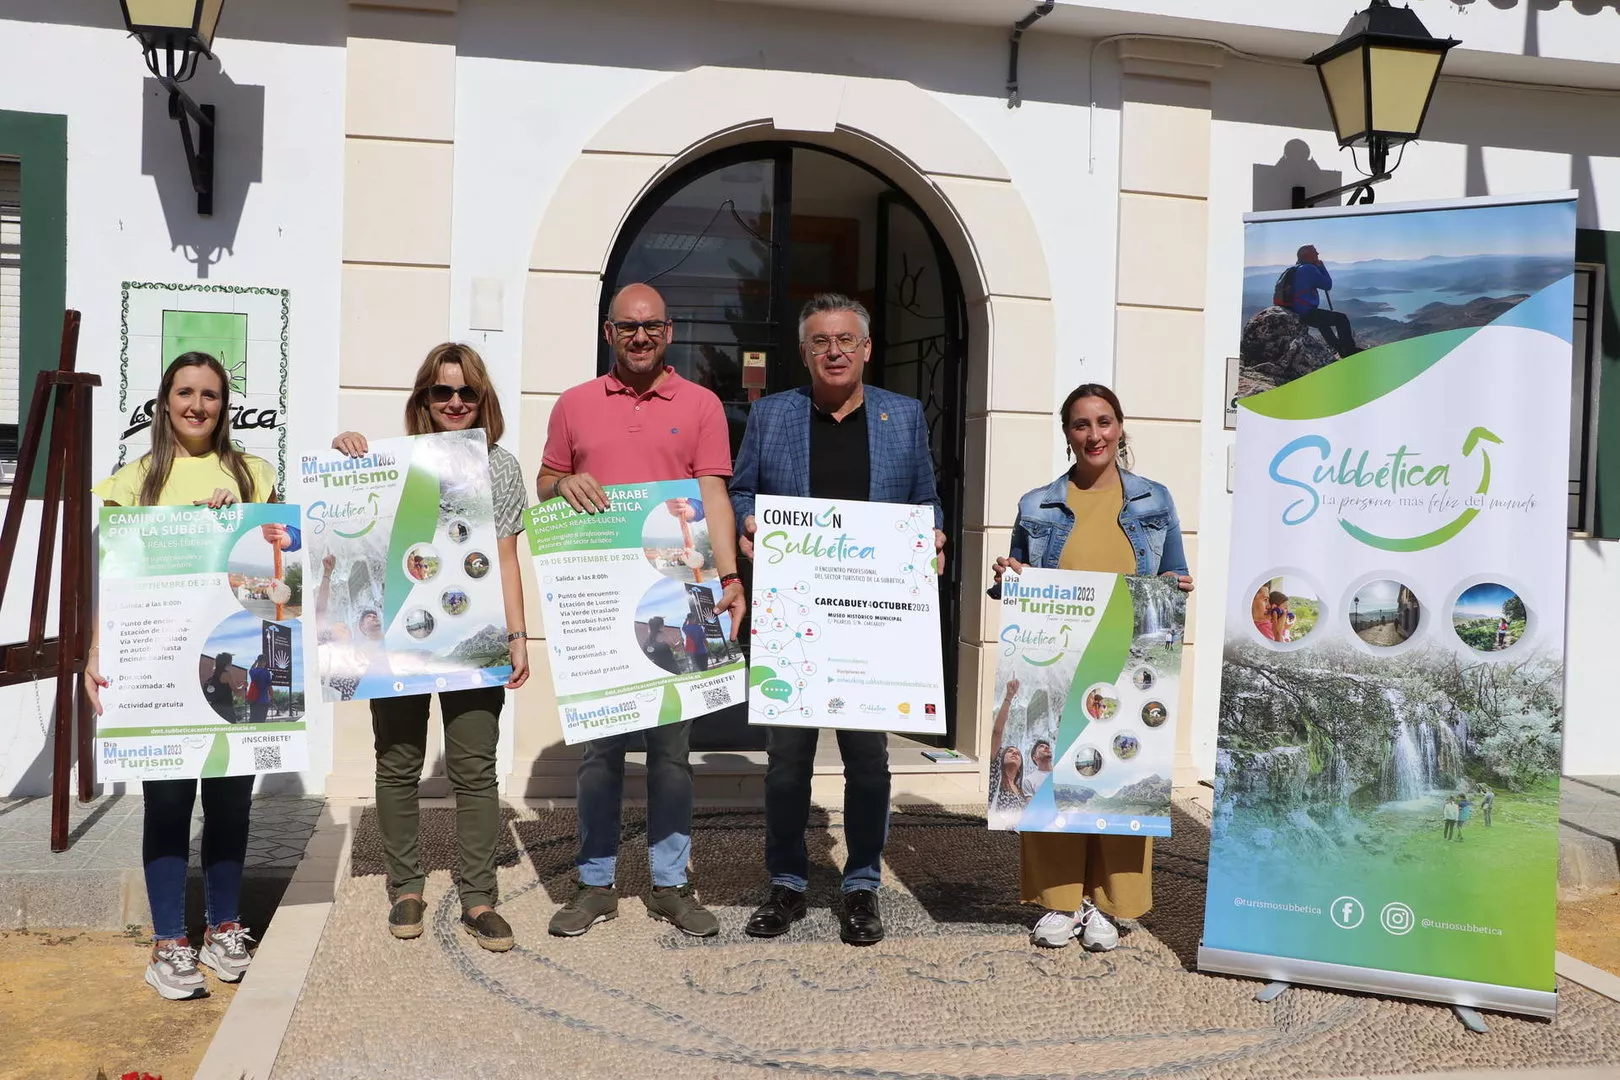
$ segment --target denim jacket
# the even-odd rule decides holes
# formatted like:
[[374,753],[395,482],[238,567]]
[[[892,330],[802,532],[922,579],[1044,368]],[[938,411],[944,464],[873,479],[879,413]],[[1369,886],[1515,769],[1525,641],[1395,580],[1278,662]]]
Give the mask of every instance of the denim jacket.
[[[1170,493],[1163,485],[1120,469],[1125,498],[1119,516],[1120,525],[1131,545],[1136,559],[1136,574],[1146,576],[1169,572],[1188,574],[1179,521]],[[1010,557],[1035,568],[1056,568],[1063,548],[1074,525],[1074,516],[1067,503],[1067,472],[1048,485],[1025,494],[1019,502],[1009,553]],[[993,587],[991,596],[1000,592]]]

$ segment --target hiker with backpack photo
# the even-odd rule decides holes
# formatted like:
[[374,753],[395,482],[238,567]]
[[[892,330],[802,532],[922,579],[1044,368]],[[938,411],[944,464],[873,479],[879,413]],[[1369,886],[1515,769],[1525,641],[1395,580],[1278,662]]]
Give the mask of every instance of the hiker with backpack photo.
[[1348,315],[1331,309],[1331,295],[1328,299],[1329,310],[1322,310],[1317,294],[1320,289],[1330,294],[1333,286],[1332,278],[1313,245],[1303,245],[1296,253],[1297,262],[1280,275],[1274,288],[1273,304],[1291,311],[1308,327],[1316,328],[1330,348],[1342,359],[1362,350],[1355,343]]

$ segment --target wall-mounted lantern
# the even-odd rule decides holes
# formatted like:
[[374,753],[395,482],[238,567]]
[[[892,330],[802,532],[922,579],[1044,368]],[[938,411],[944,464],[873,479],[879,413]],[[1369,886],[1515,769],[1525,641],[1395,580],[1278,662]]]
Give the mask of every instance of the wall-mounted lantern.
[[199,57],[212,57],[211,47],[225,0],[120,0],[127,29],[141,41],[149,71],[169,93],[169,114],[179,125],[193,187],[197,195],[197,213],[205,217],[212,214],[215,118],[213,105],[199,105],[179,87],[193,76]]
[[1294,188],[1294,206],[1299,209],[1352,191],[1351,203],[1374,201],[1373,185],[1391,177],[1387,159],[1391,149],[1418,138],[1447,52],[1461,42],[1431,36],[1411,8],[1394,8],[1389,0],[1372,0],[1368,9],[1354,16],[1334,44],[1304,61],[1317,69],[1340,147],[1365,147],[1368,153],[1368,173],[1357,182],[1309,197],[1302,188]]

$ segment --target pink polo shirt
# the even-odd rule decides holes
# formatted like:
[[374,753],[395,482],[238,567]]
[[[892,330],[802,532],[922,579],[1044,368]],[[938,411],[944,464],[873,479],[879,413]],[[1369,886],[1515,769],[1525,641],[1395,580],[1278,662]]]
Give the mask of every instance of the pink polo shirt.
[[722,405],[715,393],[684,378],[669,367],[667,376],[652,390],[640,397],[611,373],[564,391],[551,413],[543,459],[546,467],[564,473],[588,473],[604,486],[714,476],[729,477],[732,472],[728,426]]

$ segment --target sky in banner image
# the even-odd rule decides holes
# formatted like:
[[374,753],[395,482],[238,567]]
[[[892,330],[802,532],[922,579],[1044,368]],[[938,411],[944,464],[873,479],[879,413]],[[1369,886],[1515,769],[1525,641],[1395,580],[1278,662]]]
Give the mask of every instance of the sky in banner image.
[[[1338,358],[1330,332],[1310,328],[1297,317],[1306,305],[1344,316],[1357,347],[1366,348],[1436,333],[1484,326],[1570,272],[1568,254],[1541,225],[1551,212],[1544,203],[1481,207],[1464,213],[1391,213],[1372,218],[1354,215],[1252,223],[1247,226],[1242,311],[1241,394],[1262,392],[1329,365]],[[1296,265],[1300,248],[1313,247],[1332,284],[1321,288],[1322,277],[1282,276]]]
[[[1240,402],[1230,591],[1227,613],[1205,947],[1366,968],[1433,980],[1443,1001],[1446,981],[1490,984],[1533,994],[1510,1001],[1529,1011],[1551,1008],[1559,771],[1563,710],[1565,523],[1562,451],[1568,436],[1574,203],[1553,198],[1513,206],[1453,204],[1253,221],[1247,225],[1250,280],[1269,274],[1300,244],[1316,243],[1339,288],[1354,277],[1333,263],[1389,270],[1376,289],[1440,292],[1465,302],[1430,301],[1416,311],[1427,320],[1447,307],[1457,318],[1405,336],[1363,339],[1341,359],[1317,340],[1289,343],[1287,357],[1327,360],[1261,370],[1244,360],[1252,394]],[[1251,317],[1249,327],[1283,318],[1269,308]]]

